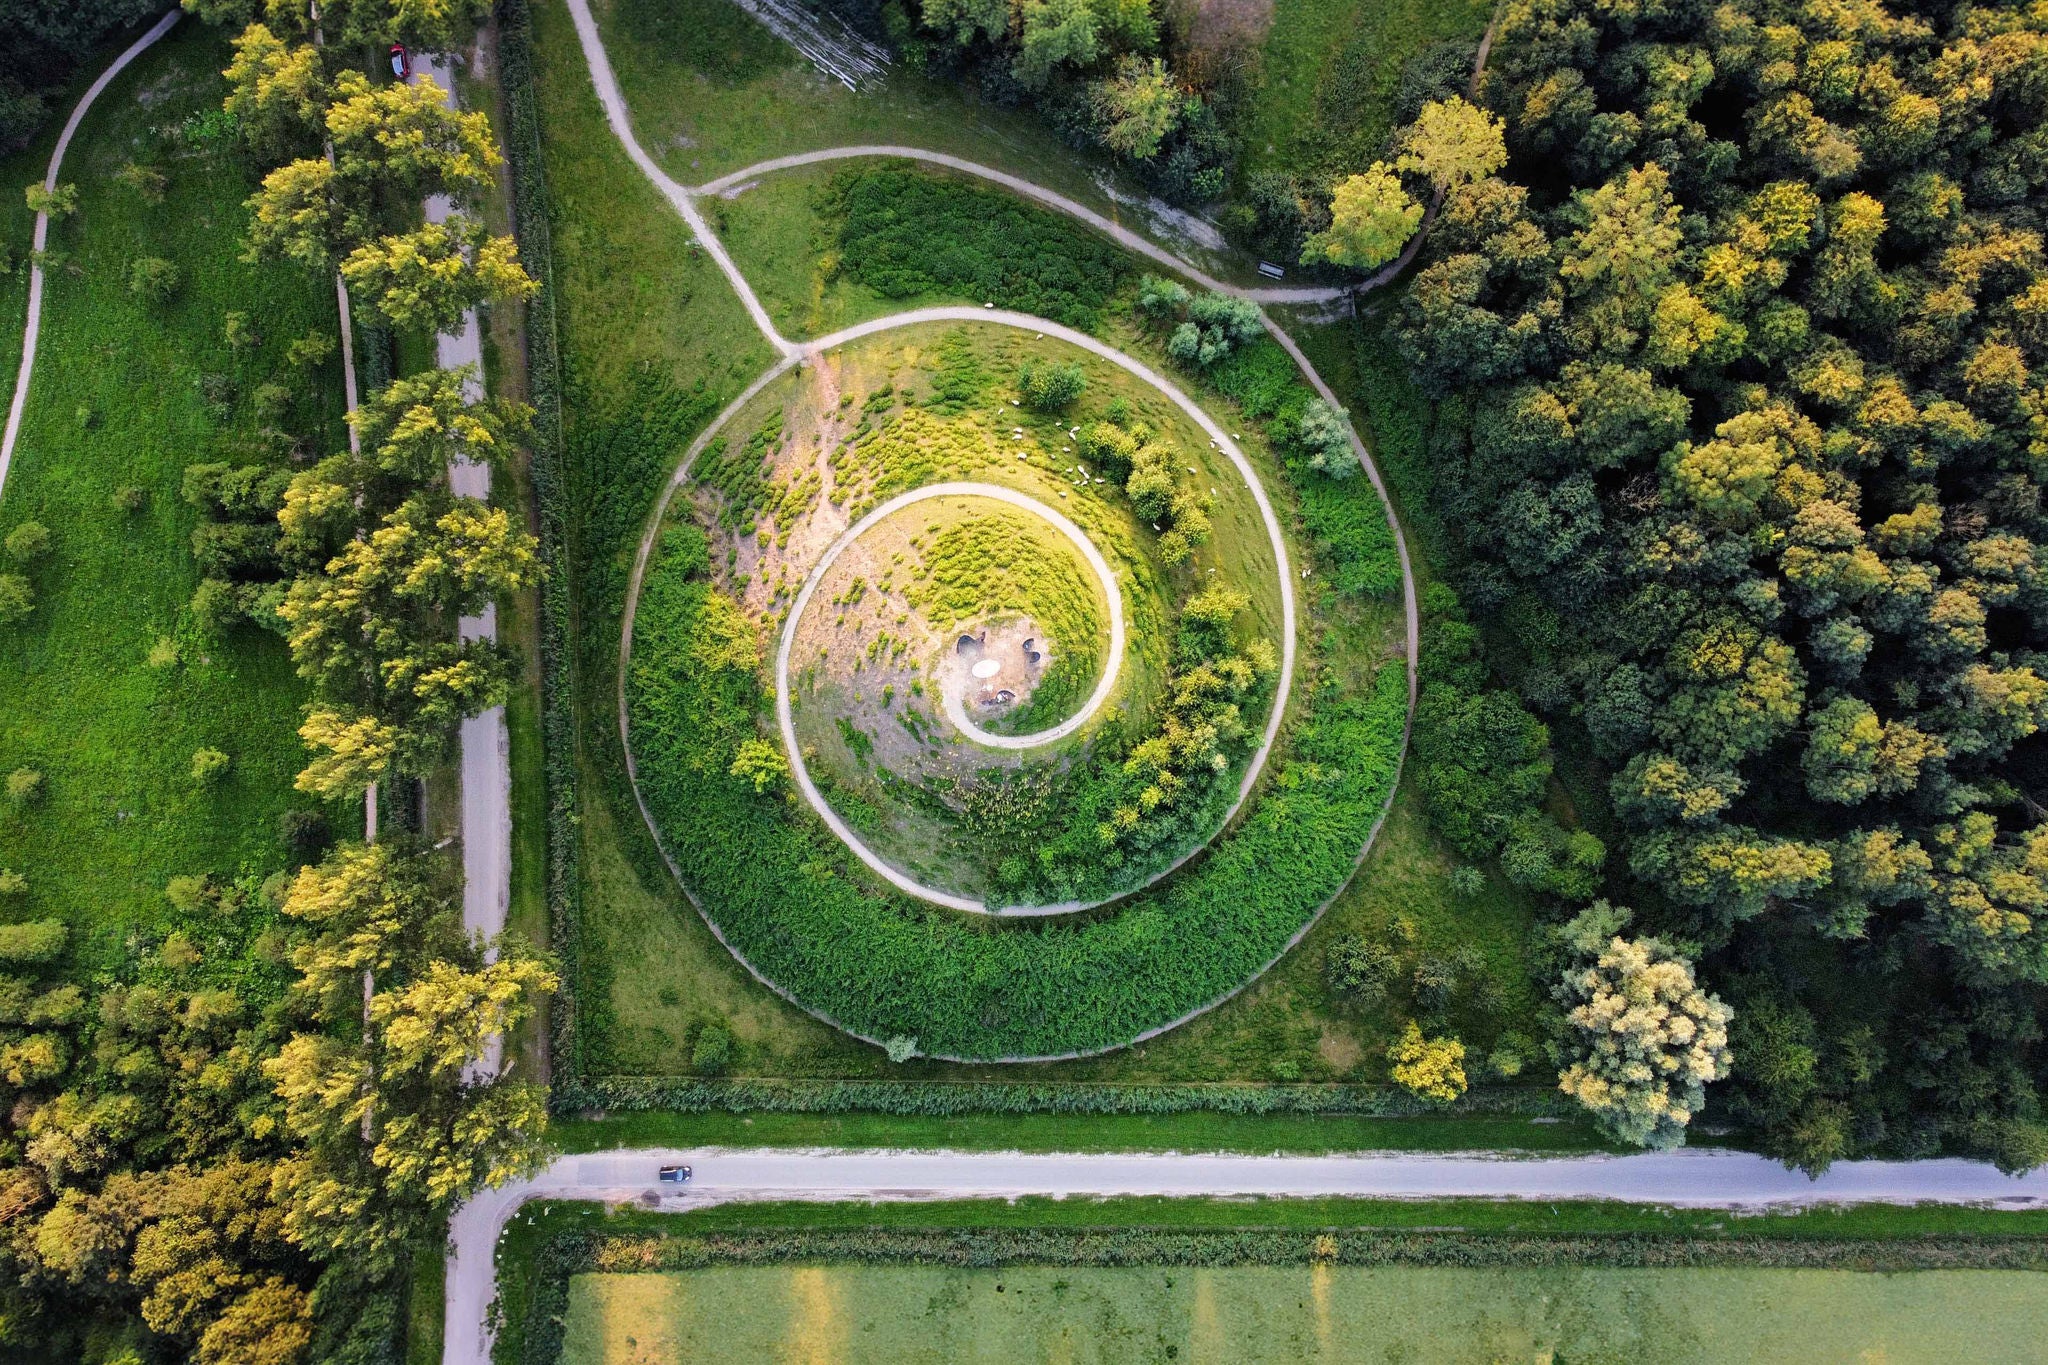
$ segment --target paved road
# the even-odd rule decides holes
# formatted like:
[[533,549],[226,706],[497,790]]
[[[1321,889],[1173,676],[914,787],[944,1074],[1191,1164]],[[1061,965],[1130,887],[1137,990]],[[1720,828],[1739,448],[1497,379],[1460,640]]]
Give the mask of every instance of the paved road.
[[[0,431],[0,491],[4,488],[24,414],[39,337],[45,274],[39,259],[32,257],[27,311],[20,365],[4,429]],[[54,190],[59,180],[63,157],[89,109],[108,86],[131,63],[166,34],[182,18],[182,8],[173,8],[113,61],[84,94],[66,122],[55,145],[43,184],[45,189]],[[36,215],[31,246],[38,255],[46,249],[49,221],[47,214]]]
[[[509,908],[511,841],[509,739],[505,708],[499,705],[462,721],[459,732],[461,780],[460,823],[464,875],[463,922],[466,931],[492,938],[503,932]],[[465,312],[458,330],[437,336],[437,363],[442,370],[473,366],[473,376],[465,386],[465,397],[474,402],[484,396],[480,323],[473,308]],[[450,488],[459,496],[488,501],[491,490],[491,467],[462,456],[449,466]],[[497,639],[496,604],[488,604],[481,615],[460,617],[457,631],[462,641]],[[445,91],[450,109],[456,106],[452,65],[447,56],[435,56],[421,62],[420,73],[429,75]],[[486,1076],[498,1073],[502,1042],[495,1036],[474,1071]],[[424,215],[429,222],[444,222],[454,207],[445,195],[428,198]]]
[[[1838,1203],[1968,1203],[2020,1208],[2048,1206],[2048,1171],[2011,1179],[1984,1163],[1959,1160],[1839,1163],[1816,1182],[1758,1155],[1693,1149],[1622,1156],[1519,1159],[1479,1155],[1272,1156],[1145,1154],[1049,1154],[787,1150],[642,1150],[560,1157],[536,1177],[476,1195],[453,1219],[446,1301],[445,1365],[484,1365],[488,1358],[486,1311],[493,1293],[493,1256],[499,1234],[520,1205],[533,1198],[654,1202],[675,1213],[723,1202],[778,1200],[865,1202],[976,1198],[1135,1196],[1601,1199],[1670,1206],[1740,1208]],[[681,1196],[654,1179],[658,1166],[672,1161],[693,1165],[693,1182]]]

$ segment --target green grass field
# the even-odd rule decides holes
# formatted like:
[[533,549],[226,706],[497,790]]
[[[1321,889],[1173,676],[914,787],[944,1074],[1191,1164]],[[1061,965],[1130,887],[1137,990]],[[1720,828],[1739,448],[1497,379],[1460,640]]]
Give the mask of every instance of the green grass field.
[[[179,499],[182,470],[193,461],[258,461],[249,391],[275,378],[295,391],[285,423],[316,454],[344,443],[338,367],[293,379],[282,360],[286,344],[311,330],[336,328],[332,291],[292,268],[248,266],[239,259],[245,179],[227,148],[207,140],[194,119],[218,108],[227,45],[213,30],[186,24],[143,57],[104,94],[68,154],[64,178],[80,185],[80,211],[51,234],[61,262],[50,272],[34,386],[0,514],[0,531],[34,518],[54,532],[54,552],[29,571],[39,602],[27,623],[0,631],[0,771],[30,766],[45,774],[44,798],[0,814],[0,864],[26,873],[31,891],[11,912],[70,920],[80,970],[111,969],[151,946],[167,879],[183,873],[264,874],[286,865],[278,816],[306,800],[290,790],[304,756],[296,731],[301,690],[280,639],[242,625],[220,640],[200,636],[181,612],[199,578],[188,544],[196,513]],[[171,259],[184,282],[169,304],[148,304],[127,289],[126,270],[141,255]],[[157,164],[169,177],[165,202],[151,206],[113,178],[128,160]],[[191,779],[193,752],[203,746],[226,750],[234,764],[220,784],[202,789]],[[262,342],[251,351],[231,354],[222,337],[228,311],[256,318]],[[178,663],[152,669],[144,659],[165,638],[178,645]],[[133,515],[112,505],[116,490],[142,487],[146,505]],[[216,391],[239,394],[211,414],[200,386],[208,374]],[[15,190],[5,220],[19,213]]]
[[1336,1266],[1197,1268],[797,1266],[715,1268],[666,1274],[585,1274],[571,1280],[563,1365],[698,1360],[956,1362],[1188,1362],[1608,1360],[1726,1363],[1954,1360],[1957,1321],[1968,1321],[1971,1358],[2015,1361],[2031,1356],[2048,1324],[2041,1273],[1987,1271],[1925,1272],[1878,1276],[1851,1271],[1530,1269],[1476,1270]]
[[1237,126],[1245,169],[1285,171],[1311,180],[1357,173],[1381,152],[1395,119],[1395,103],[1405,65],[1417,54],[1441,40],[1478,40],[1494,7],[1490,0],[1275,0],[1272,23],[1263,45],[1253,93]]

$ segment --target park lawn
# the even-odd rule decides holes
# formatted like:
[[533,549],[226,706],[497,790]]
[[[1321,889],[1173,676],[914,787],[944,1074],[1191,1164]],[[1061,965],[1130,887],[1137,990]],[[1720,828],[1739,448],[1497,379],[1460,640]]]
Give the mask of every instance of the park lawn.
[[1147,1267],[733,1266],[653,1274],[583,1273],[570,1279],[561,1365],[701,1359],[863,1359],[993,1365],[1043,1361],[1267,1363],[1374,1359],[1460,1361],[1653,1358],[1699,1365],[1953,1358],[1955,1318],[1969,1320],[1972,1352],[1980,1359],[2025,1359],[2048,1327],[2043,1274],[2027,1271],[1933,1271],[1879,1277],[1848,1270],[1515,1268],[1477,1269],[1350,1266]]
[[1240,171],[1270,170],[1293,174],[1313,183],[1358,173],[1383,152],[1394,121],[1402,71],[1411,58],[1439,41],[1478,41],[1494,8],[1491,0],[1274,0],[1273,19],[1262,46],[1252,91],[1233,127],[1241,142]]
[[[219,105],[228,44],[215,30],[183,24],[120,77],[100,100],[68,153],[65,178],[80,185],[80,211],[52,233],[63,264],[49,275],[35,380],[0,516],[0,528],[35,518],[54,531],[54,552],[31,571],[39,603],[29,621],[0,635],[0,771],[30,766],[45,774],[44,799],[0,816],[0,864],[27,873],[31,890],[13,913],[71,921],[79,971],[116,970],[152,945],[165,914],[163,886],[175,874],[264,875],[288,863],[278,818],[308,800],[291,792],[304,752],[295,732],[304,692],[279,638],[239,625],[225,639],[202,639],[182,613],[199,577],[188,544],[197,514],[180,500],[182,470],[192,461],[252,461],[248,390],[274,377],[297,394],[287,421],[314,454],[345,442],[338,363],[294,380],[281,360],[287,343],[314,330],[335,331],[334,295],[318,280],[286,267],[246,265],[239,257],[247,183],[230,149],[192,135],[170,144],[151,129],[192,128]],[[148,305],[125,287],[129,262],[147,254],[171,259],[184,280],[168,305]],[[150,206],[113,179],[128,159],[157,160],[170,177],[166,201]],[[191,779],[193,752],[203,746],[226,750],[234,766],[216,786],[201,790]],[[237,357],[222,342],[227,312],[247,312],[263,335],[253,352]],[[201,396],[200,378],[227,375],[242,395],[217,425]],[[146,507],[133,516],[112,506],[115,490],[131,484],[146,491]],[[164,637],[179,645],[181,663],[152,670],[144,657]],[[341,833],[353,826],[350,811],[330,811]]]
[[[736,193],[703,202],[705,215],[763,304],[778,331],[791,339],[810,339],[902,310],[906,305],[834,269],[836,224],[821,210],[820,201],[836,178],[880,162],[862,159],[795,168],[766,175]],[[924,296],[919,304],[980,304],[987,301],[961,293]]]

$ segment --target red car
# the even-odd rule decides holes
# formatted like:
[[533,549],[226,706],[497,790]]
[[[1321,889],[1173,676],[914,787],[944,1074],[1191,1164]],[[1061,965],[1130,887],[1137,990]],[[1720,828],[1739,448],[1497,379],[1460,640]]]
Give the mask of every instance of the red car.
[[394,76],[401,81],[409,80],[412,74],[409,53],[402,43],[393,43],[390,48],[390,62]]

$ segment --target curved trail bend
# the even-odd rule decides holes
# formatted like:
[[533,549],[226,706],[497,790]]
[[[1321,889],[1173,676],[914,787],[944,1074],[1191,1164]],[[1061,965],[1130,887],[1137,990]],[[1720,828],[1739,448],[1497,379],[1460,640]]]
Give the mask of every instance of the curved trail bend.
[[[39,338],[44,280],[41,255],[46,249],[49,225],[48,213],[38,213],[34,223],[29,291],[20,365],[5,425],[0,434],[0,492],[4,488],[25,410]],[[59,179],[63,157],[93,103],[122,71],[172,29],[183,15],[183,8],[173,8],[113,61],[85,92],[66,122],[55,145],[42,187],[54,191]]]
[[[1653,1205],[1742,1209],[1830,1204],[1930,1202],[2024,1208],[2048,1205],[2048,1172],[2007,1178],[1985,1163],[1953,1159],[1907,1162],[1841,1161],[1815,1181],[1762,1156],[1706,1148],[1617,1156],[1517,1158],[1485,1155],[1370,1154],[1330,1156],[837,1151],[819,1150],[640,1149],[560,1157],[532,1178],[475,1194],[453,1217],[445,1305],[445,1365],[488,1365],[489,1320],[498,1236],[523,1203],[537,1199],[640,1201],[677,1214],[719,1203],[750,1201],[863,1202],[1133,1196],[1229,1198],[1455,1198],[1613,1200]],[[676,1161],[693,1165],[693,1181],[679,1195],[656,1180],[658,1166]]]

